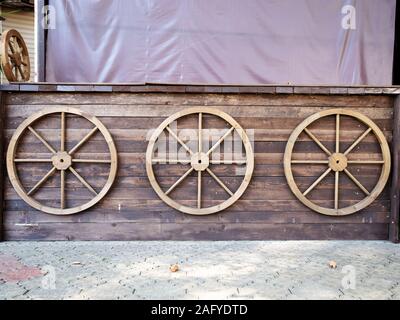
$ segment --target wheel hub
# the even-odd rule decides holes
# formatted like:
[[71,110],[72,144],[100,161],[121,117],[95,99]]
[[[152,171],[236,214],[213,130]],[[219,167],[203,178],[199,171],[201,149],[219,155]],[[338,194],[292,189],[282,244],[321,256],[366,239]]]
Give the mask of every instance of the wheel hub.
[[195,171],[203,171],[207,169],[209,165],[209,157],[204,153],[194,153],[191,159],[191,165]]
[[329,158],[329,166],[332,170],[336,172],[338,171],[342,171],[347,168],[347,157],[342,153],[333,153]]
[[52,158],[52,162],[54,167],[58,170],[65,170],[69,168],[71,166],[72,162],[72,158],[67,152],[63,151],[64,152],[58,151]]
[[13,58],[12,58],[17,66],[20,66],[22,63],[22,58],[20,53],[14,53],[13,56]]

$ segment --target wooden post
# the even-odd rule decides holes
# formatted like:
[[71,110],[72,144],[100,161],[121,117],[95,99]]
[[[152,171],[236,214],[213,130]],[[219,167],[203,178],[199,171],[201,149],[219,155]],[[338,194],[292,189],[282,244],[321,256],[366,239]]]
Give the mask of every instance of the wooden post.
[[41,82],[45,82],[46,78],[46,73],[45,75],[46,69],[45,65],[46,63],[46,29],[44,29],[42,21],[44,16],[42,11],[45,6],[49,4],[47,0],[37,0],[35,3],[35,28],[37,45],[36,52],[36,61],[37,81]]
[[5,166],[5,162],[4,147],[5,142],[4,135],[5,107],[4,104],[4,98],[3,100],[4,95],[2,91],[0,91],[0,240],[1,242],[4,238],[3,229],[3,218],[4,198],[5,170],[6,170]]
[[398,244],[399,240],[399,213],[400,207],[399,202],[400,192],[399,188],[400,188],[399,164],[400,158],[400,96],[396,96],[394,104],[393,127],[392,150],[392,174],[391,197],[391,213],[389,231],[389,240]]

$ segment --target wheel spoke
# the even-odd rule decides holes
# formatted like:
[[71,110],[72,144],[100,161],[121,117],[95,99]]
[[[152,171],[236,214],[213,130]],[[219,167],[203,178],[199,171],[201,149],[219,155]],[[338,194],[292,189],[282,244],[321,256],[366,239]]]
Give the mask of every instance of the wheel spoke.
[[367,195],[370,195],[370,193],[356,178],[346,169],[344,169],[344,171],[353,182]]
[[28,129],[43,143],[48,149],[49,151],[50,149],[51,153],[55,154],[56,152],[56,150],[52,147],[50,145],[44,138],[42,138],[40,134],[30,126],[28,126]]
[[234,127],[231,127],[218,141],[214,144],[215,145],[211,147],[206,154],[208,156],[223,142],[226,138],[234,129]]
[[303,194],[303,196],[305,196],[315,188],[325,177],[326,176],[330,173],[332,169],[330,168],[329,168],[312,184]]
[[61,112],[61,140],[60,145],[61,143],[60,150],[61,152],[65,151],[65,138],[66,134],[65,127],[65,112]]
[[88,140],[98,129],[99,128],[95,127],[77,144],[69,151],[69,154],[72,155],[74,153]]
[[202,187],[201,180],[202,177],[201,176],[202,171],[198,171],[198,186],[197,203],[197,208],[200,209],[201,207],[201,185]]
[[73,160],[72,158],[72,162],[77,163],[102,163],[106,164],[111,163],[111,160],[92,159],[78,159],[74,158]]
[[383,164],[386,163],[382,160],[348,160],[347,163],[350,164]]
[[28,196],[35,192],[52,174],[56,171],[56,168],[54,167],[37,183],[27,194]]
[[202,151],[202,113],[199,113],[199,120],[198,137],[198,152],[201,153]]
[[330,162],[327,160],[292,160],[291,163],[294,164],[327,164]]
[[17,53],[17,51],[14,46],[14,44],[10,41],[8,42],[9,46],[10,49],[13,54]]
[[17,69],[19,72],[21,76],[21,79],[24,79],[24,73],[21,66],[19,65],[17,65]]
[[14,162],[21,163],[36,163],[34,162],[41,163],[48,163],[53,161],[50,159],[33,159],[27,158],[29,159],[14,159]]
[[352,144],[344,153],[344,155],[346,155],[352,151],[368,134],[372,129],[373,128],[369,128]]
[[14,64],[12,68],[14,69],[14,75],[17,81],[18,81],[18,78],[19,74],[17,68],[16,64],[15,66]]
[[14,53],[19,54],[22,56],[22,49],[19,45],[17,39],[15,39],[14,44],[12,46],[12,50],[14,50]]
[[338,153],[340,152],[340,114],[337,114],[336,117],[336,139],[335,152]]
[[155,164],[161,163],[162,164],[190,164],[191,162],[191,160],[190,159],[186,160],[174,160],[156,159],[152,159],[152,163]]
[[168,189],[165,193],[167,196],[170,193],[183,181],[194,169],[192,166],[189,170],[184,173],[184,175],[183,175]]
[[336,171],[335,174],[335,185],[334,202],[334,207],[337,211],[338,207],[339,197],[339,171]]
[[179,142],[190,155],[193,155],[193,153],[191,149],[174,133],[169,127],[168,125],[166,128],[169,133]]
[[210,160],[209,163],[212,164],[221,164],[230,165],[235,164],[242,165],[247,163],[247,161],[245,160]]
[[206,168],[206,170],[210,175],[230,196],[233,196],[233,192],[231,192],[229,188],[208,168]]
[[60,199],[61,204],[60,205],[61,209],[64,209],[65,207],[65,170],[61,170],[61,177],[60,196],[61,201]]
[[304,130],[311,139],[328,155],[331,156],[332,153],[317,139],[315,135],[313,135],[306,127]]
[[77,178],[84,186],[94,194],[97,195],[97,193],[83,177],[71,166],[70,165],[69,169]]

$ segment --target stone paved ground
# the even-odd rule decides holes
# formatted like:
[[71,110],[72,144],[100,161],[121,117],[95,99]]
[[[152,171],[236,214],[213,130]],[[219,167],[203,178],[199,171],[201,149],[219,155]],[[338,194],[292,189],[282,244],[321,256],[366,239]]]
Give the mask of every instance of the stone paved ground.
[[[400,299],[400,246],[387,242],[341,241],[308,241],[268,242],[230,241],[226,242],[16,242],[0,243],[0,299],[224,299]],[[173,273],[169,271],[169,265],[179,263],[180,271]],[[331,260],[337,261],[337,269],[331,269],[328,265]]]

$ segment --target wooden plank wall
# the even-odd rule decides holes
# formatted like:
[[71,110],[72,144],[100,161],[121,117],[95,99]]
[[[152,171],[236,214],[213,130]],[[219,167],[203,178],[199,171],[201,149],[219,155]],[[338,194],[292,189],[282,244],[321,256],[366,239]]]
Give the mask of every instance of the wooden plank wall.
[[[282,160],[287,139],[294,128],[309,115],[319,111],[336,107],[345,108],[361,112],[376,122],[390,142],[392,138],[393,112],[393,97],[382,95],[334,95],[265,94],[145,93],[72,93],[15,92],[5,94],[6,119],[4,132],[8,141],[19,124],[27,117],[45,107],[58,106],[73,106],[98,117],[111,132],[119,154],[119,166],[117,178],[112,189],[100,203],[85,212],[70,216],[54,216],[42,213],[31,208],[20,199],[6,178],[4,183],[5,197],[4,226],[5,240],[154,240],[301,239],[388,239],[390,216],[390,191],[388,186],[372,205],[358,213],[344,217],[329,217],[313,212],[306,207],[290,192],[284,176]],[[191,216],[175,211],[162,202],[152,189],[147,179],[145,168],[146,137],[149,131],[155,128],[167,117],[178,111],[191,106],[211,106],[225,111],[237,120],[244,129],[255,129],[255,169],[251,183],[242,198],[224,212],[207,216]],[[323,205],[333,205],[333,175],[325,180],[310,196]],[[343,147],[352,143],[366,128],[350,118],[342,121]],[[329,119],[310,128],[328,147],[332,147],[334,139],[334,121]],[[91,127],[83,122],[73,118],[67,119],[69,146],[74,145]],[[324,168],[312,167],[299,167],[293,170],[302,188],[307,187],[319,176]],[[380,168],[372,166],[358,166],[351,171],[369,188],[374,187]],[[59,135],[57,118],[37,123],[36,128],[55,146]],[[352,203],[362,198],[361,191],[348,179],[343,178],[340,196],[344,203]],[[321,151],[307,136],[302,136],[296,152],[301,156],[318,157]],[[357,152],[360,157],[378,157],[379,147],[373,137],[368,137],[359,146]],[[25,167],[21,172],[26,186],[33,186],[46,172],[46,168]],[[99,169],[81,167],[80,172],[94,187],[102,184],[104,177]],[[71,177],[67,184],[71,190],[67,200],[74,204],[83,198],[84,189]],[[58,193],[57,185],[58,181],[55,177],[49,181],[37,197],[51,201]],[[22,141],[21,149],[25,154],[41,152],[40,143],[30,136]],[[230,170],[218,171],[221,180],[232,186],[242,179]],[[85,153],[98,153],[105,150],[98,135],[84,148]],[[180,176],[177,169],[164,174],[162,181],[167,185],[172,183]],[[205,191],[217,200],[224,194],[217,186],[211,186]],[[181,195],[181,199],[196,198],[196,194],[187,191]],[[196,181],[189,179],[187,183],[190,187]]]

